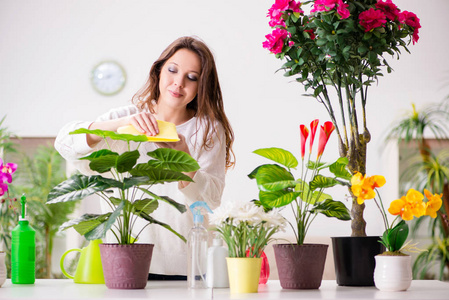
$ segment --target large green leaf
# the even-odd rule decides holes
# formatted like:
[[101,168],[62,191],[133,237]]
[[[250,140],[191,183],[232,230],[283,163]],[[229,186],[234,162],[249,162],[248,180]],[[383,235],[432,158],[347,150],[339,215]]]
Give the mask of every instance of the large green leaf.
[[177,202],[169,197],[165,196],[159,196],[153,193],[147,189],[141,188],[140,189],[140,190],[153,197],[154,199],[163,201],[176,208],[176,209],[182,213],[186,212],[187,210],[186,206]]
[[112,167],[120,173],[122,173],[130,171],[136,163],[140,155],[138,150],[128,151],[118,156],[115,152],[97,157],[85,157],[91,161],[89,165],[90,169],[97,172],[102,173],[110,171]]
[[294,178],[292,174],[284,168],[278,165],[272,164],[267,165],[263,165],[259,167],[256,176],[257,183],[260,191],[275,191],[282,190],[289,187],[295,187],[296,183],[297,183]]
[[103,215],[93,214],[85,214],[80,217],[66,222],[61,225],[59,229],[61,231],[72,227],[81,235],[83,235],[92,230],[102,223],[106,220],[107,220],[111,213],[101,214]]
[[196,161],[188,154],[182,151],[166,148],[160,148],[146,154],[156,159],[148,161],[148,164],[153,167],[159,167],[170,170],[180,172],[192,172],[196,171],[201,168]]
[[107,220],[101,223],[90,231],[85,234],[84,235],[87,240],[103,239],[105,237],[106,233],[112,226],[120,215],[125,205],[125,201],[122,201],[107,219]]
[[54,187],[50,192],[47,198],[47,204],[79,200],[84,198],[95,193],[103,191],[111,187],[110,182],[103,181],[100,175],[96,175],[92,176],[88,176],[76,174],[71,177],[70,178]]
[[346,168],[346,167],[348,163],[348,158],[346,157],[342,157],[344,158],[340,158],[334,163],[329,166],[329,171],[334,174],[337,178],[343,178],[341,179],[351,180],[352,175],[351,174]]
[[139,164],[134,167],[130,172],[133,176],[147,176],[152,185],[153,184],[168,182],[186,181],[193,182],[193,180],[188,176],[180,172],[168,170],[156,167],[153,167],[149,165],[144,163],[145,164]]
[[260,191],[259,194],[260,201],[264,207],[270,209],[276,207],[281,207],[285,206],[289,204],[299,196],[301,194],[298,192],[296,192],[280,190],[279,191],[271,192]]
[[332,187],[338,184],[339,182],[333,178],[320,175],[316,175],[313,179],[309,184],[309,186],[312,191],[317,189],[320,188],[327,188]]
[[388,231],[388,235],[387,236],[389,244],[391,247],[390,251],[399,251],[405,242],[408,236],[409,232],[409,227],[407,223],[403,220],[401,220],[398,224]]
[[313,213],[319,213],[323,214],[328,217],[334,217],[340,220],[351,220],[350,212],[347,208],[342,202],[328,199],[323,202],[318,203],[311,211]]
[[120,134],[118,133],[113,131],[101,130],[99,129],[93,130],[82,128],[81,128],[74,131],[70,132],[70,134],[93,134],[103,138],[110,138],[114,140],[132,141],[139,142],[144,142],[148,141],[148,139],[146,135],[140,135]]
[[157,224],[165,228],[173,233],[185,242],[187,242],[184,236],[180,234],[167,224],[159,221],[148,215],[144,213],[143,212],[140,216],[144,219],[153,224]]
[[280,148],[276,148],[274,147],[272,148],[264,148],[253,151],[253,153],[254,153],[271,160],[280,164],[288,168],[296,168],[298,164],[297,160],[292,153],[286,150]]
[[142,211],[143,212],[149,215],[155,211],[158,207],[158,203],[155,199],[151,199],[145,198],[147,199],[137,200],[132,203],[132,206],[135,212],[135,214],[140,215]]

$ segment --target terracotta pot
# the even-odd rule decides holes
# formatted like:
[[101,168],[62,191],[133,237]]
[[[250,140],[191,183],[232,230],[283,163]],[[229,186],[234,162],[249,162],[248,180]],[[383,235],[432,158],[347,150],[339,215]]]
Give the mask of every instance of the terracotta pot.
[[384,252],[385,248],[380,242],[380,236],[370,236],[368,237],[331,237],[332,240],[336,278],[337,284],[341,286],[374,286],[374,281],[373,277],[375,264],[375,256]]
[[281,287],[285,289],[317,289],[320,287],[323,275],[328,245],[322,244],[305,244],[301,245],[293,244],[277,244],[273,246],[276,260]]
[[392,292],[397,291],[404,291],[408,289],[411,285],[412,279],[411,256],[408,255],[404,256],[396,256],[377,255],[375,258],[376,266],[375,264],[374,277],[375,285],[379,290]]
[[258,291],[259,280],[261,271],[262,258],[251,258],[247,257],[241,258],[233,258],[227,257],[226,260],[228,269],[229,281],[230,289],[231,293],[257,293]]
[[110,244],[100,244],[100,250],[104,276],[106,286],[111,289],[142,289],[146,287],[154,244],[134,244],[130,245]]

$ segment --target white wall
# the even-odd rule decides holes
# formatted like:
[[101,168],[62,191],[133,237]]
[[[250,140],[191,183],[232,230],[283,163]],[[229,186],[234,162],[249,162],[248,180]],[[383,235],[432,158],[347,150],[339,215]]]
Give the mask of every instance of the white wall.
[[[270,32],[265,14],[274,0],[228,0],[224,1],[190,0],[0,0],[0,117],[7,114],[6,125],[19,136],[55,136],[62,125],[74,119],[90,120],[112,107],[125,104],[145,80],[152,63],[172,40],[183,35],[198,35],[214,50],[225,100],[225,108],[234,128],[236,139],[234,148],[237,158],[237,167],[228,173],[224,199],[247,201],[257,197],[257,187],[245,176],[261,162],[252,151],[261,147],[277,146],[299,153],[299,124],[318,118],[323,121],[328,119],[323,107],[310,98],[302,97],[303,87],[275,72],[282,64],[261,47],[265,35]],[[385,145],[382,138],[390,123],[411,108],[410,103],[414,101],[420,109],[425,103],[441,101],[449,93],[447,85],[449,64],[447,59],[449,18],[449,1],[441,0],[394,0],[401,9],[414,12],[421,18],[420,41],[410,48],[412,54],[403,53],[399,61],[389,59],[395,72],[380,79],[378,87],[371,87],[368,106],[368,121],[373,140],[369,145],[367,170],[369,174],[384,174],[388,184],[384,190],[384,199],[393,200],[396,195],[395,151],[386,154],[381,152]],[[124,90],[116,96],[107,97],[96,94],[89,83],[89,74],[94,65],[104,59],[117,59],[125,68],[128,74],[128,81]],[[311,235],[333,236],[350,234],[350,224],[322,217],[316,220],[310,231]],[[366,213],[368,235],[381,234],[382,228],[377,209],[369,204]],[[337,157],[336,139],[334,135],[324,157],[329,160]],[[345,193],[343,189],[333,197],[342,199]]]

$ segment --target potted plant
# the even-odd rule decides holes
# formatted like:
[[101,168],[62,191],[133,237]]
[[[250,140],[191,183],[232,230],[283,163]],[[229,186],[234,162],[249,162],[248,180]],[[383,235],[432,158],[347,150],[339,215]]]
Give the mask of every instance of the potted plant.
[[[375,287],[383,291],[400,291],[407,290],[410,286],[412,280],[411,257],[403,252],[417,252],[422,250],[415,248],[416,244],[405,243],[407,239],[409,231],[409,227],[406,221],[412,220],[414,217],[419,218],[423,216],[437,217],[437,213],[442,205],[442,194],[433,194],[424,188],[424,195],[420,192],[412,188],[408,190],[406,195],[391,202],[388,211],[391,215],[396,216],[394,220],[390,223],[381,198],[376,188],[382,187],[386,182],[384,177],[378,175],[369,177],[357,172],[351,179],[351,188],[359,203],[363,203],[365,200],[374,199],[375,204],[379,208],[384,223],[385,229],[380,242],[385,246],[386,250],[384,253],[375,256],[376,263],[374,274]],[[425,194],[427,201],[423,202]],[[378,200],[375,198],[377,193]]]
[[[320,128],[320,136],[316,161],[311,161],[312,148],[319,121],[314,119],[310,126],[310,139],[308,159],[305,159],[306,142],[309,135],[309,130],[305,125],[300,125],[301,137],[301,172],[299,177],[295,178],[293,171],[299,164],[295,156],[289,151],[279,148],[269,148],[259,149],[253,152],[273,161],[277,164],[266,164],[259,166],[247,176],[256,180],[259,191],[259,199],[256,203],[268,210],[290,206],[294,214],[295,222],[290,224],[296,237],[296,244],[290,244],[274,245],[275,256],[277,264],[281,286],[284,288],[315,289],[320,287],[322,278],[328,245],[314,244],[305,244],[304,240],[308,230],[315,217],[320,213],[328,217],[334,217],[341,220],[351,220],[348,209],[342,202],[333,200],[329,194],[324,193],[325,189],[338,185],[349,185],[351,174],[346,170],[347,158],[340,158],[333,163],[327,164],[321,161],[324,150],[328,140],[334,129],[332,122],[325,122]],[[329,171],[333,176],[321,175],[325,170]]]
[[272,239],[273,234],[280,230],[284,230],[285,220],[277,209],[273,209],[266,213],[263,208],[251,202],[242,203],[238,205],[228,202],[215,210],[210,216],[211,223],[214,224],[214,230],[218,232],[227,245],[229,257],[226,258],[227,262],[229,281],[231,293],[253,293],[258,292],[259,278],[261,271],[262,260],[261,256],[265,247]]
[[[366,109],[368,89],[383,73],[382,69],[386,69],[389,74],[392,70],[384,56],[388,54],[399,58],[401,47],[408,52],[407,44],[418,42],[420,23],[418,17],[412,12],[402,11],[390,0],[326,0],[304,1],[310,8],[309,15],[303,11],[301,2],[292,0],[283,1],[276,0],[267,14],[270,18],[269,25],[273,28],[273,32],[267,35],[263,47],[273,53],[277,59],[286,60],[281,68],[285,70],[285,76],[294,76],[296,80],[304,85],[305,90],[313,90],[308,96],[314,97],[323,104],[336,128],[339,142],[340,156],[348,158],[348,167],[351,173],[359,172],[365,175],[367,146],[371,138],[366,121]],[[351,223],[352,235],[356,243],[364,242],[366,222],[363,217],[364,205],[359,205],[353,195],[351,213],[352,219]],[[337,282],[341,285],[373,285],[372,276],[372,269],[367,269],[365,274],[353,273],[347,282],[341,282],[337,268]],[[347,261],[343,264],[370,265],[369,261],[374,261],[374,257],[367,251],[367,257],[353,256],[358,259],[353,262]],[[377,243],[375,236],[374,241],[366,239],[369,243]],[[346,249],[342,252],[348,253],[351,249]]]
[[[189,155],[184,152],[166,148],[160,148],[147,154],[152,158],[148,162],[137,163],[140,153],[136,150],[131,150],[130,141],[139,143],[147,141],[147,137],[143,135],[120,134],[110,131],[82,129],[74,130],[71,134],[95,134],[105,139],[122,140],[128,144],[128,151],[120,154],[107,149],[97,151],[82,159],[88,160],[90,169],[100,174],[88,176],[77,174],[56,186],[48,195],[48,204],[54,203],[79,200],[95,193],[110,206],[112,211],[102,214],[86,214],[62,225],[61,229],[73,228],[88,240],[104,239],[106,232],[110,230],[117,240],[117,244],[101,244],[100,247],[106,284],[110,288],[142,288],[146,286],[153,246],[152,244],[138,244],[139,233],[134,234],[133,229],[136,218],[141,218],[147,221],[147,225],[156,224],[164,227],[185,241],[184,237],[167,224],[157,220],[150,215],[158,208],[158,201],[164,201],[182,213],[186,211],[185,205],[179,203],[169,197],[157,195],[150,191],[151,185],[180,181],[193,181],[190,177],[182,173],[195,171],[199,169],[198,163]],[[122,270],[118,272],[117,268],[130,268],[129,260],[134,263],[135,270]],[[138,195],[138,191],[144,195]]]

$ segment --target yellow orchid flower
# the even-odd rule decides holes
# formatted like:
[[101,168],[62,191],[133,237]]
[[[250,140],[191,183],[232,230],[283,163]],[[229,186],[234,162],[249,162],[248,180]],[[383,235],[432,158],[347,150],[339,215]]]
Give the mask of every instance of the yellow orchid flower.
[[431,192],[426,189],[424,189],[424,193],[428,201],[426,204],[426,208],[425,215],[427,215],[435,219],[437,215],[437,211],[441,208],[442,204],[442,200],[441,198],[443,194],[437,194],[433,195]]
[[375,198],[376,194],[374,190],[375,188],[380,187],[384,185],[386,181],[384,177],[380,175],[377,175],[369,177],[363,176],[360,172],[356,172],[351,179],[351,189],[353,193],[357,198],[357,204],[363,204],[365,200],[367,200]]

